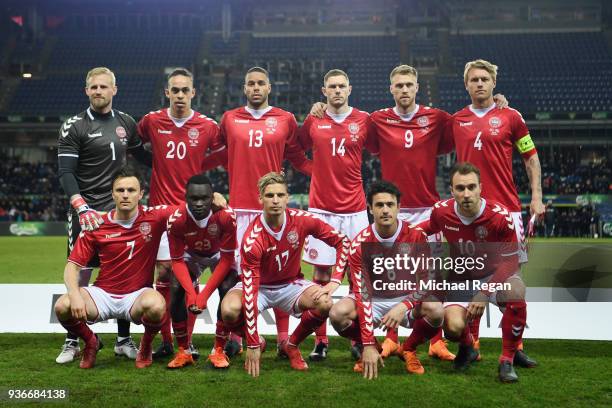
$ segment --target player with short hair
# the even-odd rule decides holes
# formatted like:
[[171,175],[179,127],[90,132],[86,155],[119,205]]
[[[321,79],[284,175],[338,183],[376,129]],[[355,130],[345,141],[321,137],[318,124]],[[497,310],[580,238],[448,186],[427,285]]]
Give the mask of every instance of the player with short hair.
[[[200,314],[206,307],[207,300],[215,289],[219,288],[219,296],[221,300],[237,281],[237,267],[235,263],[234,252],[237,248],[236,237],[236,216],[231,208],[222,209],[213,213],[211,209],[213,198],[213,190],[210,180],[202,173],[188,179],[184,204],[179,207],[182,216],[168,219],[168,237],[174,275],[172,283],[171,310],[175,336],[179,347],[174,359],[168,363],[168,368],[180,368],[194,363],[191,353],[189,353],[190,335],[187,325],[187,312],[186,305],[193,314]],[[228,334],[222,321],[220,303],[217,313],[217,323],[215,343],[213,351],[208,358],[216,369],[229,367],[229,360],[224,350]],[[201,293],[197,294],[195,289],[201,274],[206,268],[210,268],[212,275]]]
[[[309,195],[309,211],[336,229],[352,239],[364,228],[368,225],[368,219],[361,170],[363,149],[367,142],[370,123],[369,114],[349,106],[349,96],[352,90],[348,76],[343,70],[333,69],[325,74],[322,91],[327,101],[327,109],[321,119],[310,114],[298,132],[298,138],[305,151],[312,150],[312,174]],[[336,257],[335,249],[312,237],[308,237],[305,246],[303,260],[314,265],[313,281],[323,286],[325,291],[331,295],[341,283],[342,278],[330,282],[331,268],[335,263]],[[316,332],[315,348],[309,356],[309,360],[318,361],[326,358],[328,347],[325,322]]]
[[[228,169],[229,183],[230,203],[237,216],[237,243],[241,242],[248,225],[262,213],[256,188],[259,178],[268,173],[281,171],[283,159],[288,159],[295,168],[309,175],[311,171],[311,164],[306,158],[296,138],[297,123],[293,114],[269,105],[269,95],[272,89],[268,72],[262,67],[252,67],[245,73],[244,91],[247,101],[247,105],[225,112],[221,121],[221,137],[227,148],[212,157],[203,170],[208,170],[218,165],[222,165]],[[289,316],[281,311],[274,309],[278,334],[277,346],[288,338]],[[237,350],[242,350],[241,338],[228,342],[228,353],[234,355]],[[241,342],[239,347],[235,340]],[[279,353],[282,357],[282,348]]]
[[[61,185],[70,200],[71,206],[68,212],[68,247],[67,251],[69,255],[81,230],[89,231],[97,229],[103,221],[103,214],[113,208],[114,203],[111,195],[113,174],[126,163],[126,156],[128,151],[136,158],[150,166],[150,158],[143,149],[136,133],[136,123],[132,117],[112,107],[112,101],[117,92],[116,79],[114,73],[107,67],[95,67],[87,73],[85,84],[85,92],[89,99],[90,106],[84,111],[66,120],[59,129],[58,148],[58,174]],[[124,355],[134,360],[138,351],[131,338],[129,322],[118,318],[118,334],[114,350],[117,355]],[[80,352],[77,334],[69,332],[56,362],[61,364],[71,362]],[[87,287],[93,268],[99,266],[99,258],[94,256],[88,265],[83,265],[80,275],[80,284]]]
[[[475,266],[467,270],[449,274],[448,281],[468,282],[468,287],[464,290],[454,290],[447,295],[445,302],[444,332],[446,337],[460,343],[459,351],[454,362],[455,369],[465,370],[478,356],[468,322],[475,317],[482,315],[487,301],[496,302],[503,314],[501,323],[502,333],[502,353],[499,359],[499,379],[503,382],[514,382],[518,380],[513,364],[515,356],[522,338],[526,322],[525,285],[520,275],[518,242],[515,230],[517,228],[512,215],[507,209],[498,203],[481,197],[481,173],[477,167],[469,162],[455,164],[450,173],[450,185],[453,198],[436,203],[429,220],[420,225],[428,233],[443,232],[450,245],[452,258],[467,257],[472,258],[476,263],[481,259],[482,267]],[[507,283],[511,287],[496,291],[488,286],[482,289],[473,287],[475,281],[490,284]]]
[[[330,312],[330,319],[334,327],[339,334],[354,341],[362,343],[364,347],[362,357],[355,365],[354,371],[363,373],[364,378],[372,379],[377,377],[378,365],[382,360],[374,334],[374,327],[379,324],[388,329],[396,330],[399,325],[413,328],[412,333],[405,341],[402,347],[402,354],[408,373],[423,374],[424,369],[416,354],[416,348],[437,333],[442,325],[443,311],[441,302],[421,292],[417,289],[412,293],[402,290],[378,290],[374,280],[381,280],[380,275],[370,274],[370,269],[364,267],[372,257],[391,257],[407,249],[412,257],[430,253],[426,234],[419,228],[398,217],[401,192],[394,184],[384,181],[377,181],[370,186],[367,197],[369,210],[375,222],[360,232],[351,244],[349,263],[353,293],[334,304]],[[386,275],[390,281],[397,282],[401,280],[394,270],[386,269]],[[419,269],[413,276],[423,280],[427,270]]]
[[[151,112],[144,116],[138,124],[138,132],[143,143],[151,148],[153,159],[153,169],[150,182],[149,205],[158,205],[162,204],[175,205],[182,204],[185,196],[185,187],[189,177],[199,173],[204,165],[207,154],[217,152],[226,149],[219,137],[219,127],[214,120],[192,109],[192,99],[196,96],[192,72],[184,68],[176,68],[168,74],[165,94],[169,101],[169,108]],[[167,234],[163,234],[158,255],[156,288],[164,297],[168,308],[172,305],[170,292],[171,278],[171,265]],[[170,318],[168,318],[161,329],[162,342],[154,354],[155,359],[173,354],[173,341],[170,329]],[[188,330],[191,332],[195,323],[195,316],[189,314]],[[190,343],[190,351],[194,353],[194,358],[200,355]]]
[[[527,252],[523,222],[521,214],[521,205],[513,179],[512,166],[512,155],[514,148],[521,154],[530,183],[531,189],[530,213],[533,220],[542,217],[546,209],[542,201],[541,168],[537,151],[524,120],[519,112],[513,108],[497,110],[493,101],[493,91],[496,85],[498,67],[487,61],[480,59],[466,63],[464,71],[464,85],[470,96],[472,103],[453,115],[451,126],[449,126],[459,162],[470,162],[480,169],[482,177],[482,196],[489,200],[500,203],[512,213],[519,246],[519,263],[527,263]],[[516,365],[532,367],[538,364],[521,351],[517,355]],[[473,335],[478,338],[479,319],[475,319],[473,323]]]
[[292,369],[307,370],[308,366],[302,357],[298,345],[325,320],[332,305],[332,300],[328,293],[318,285],[304,279],[300,266],[302,249],[307,236],[311,235],[335,247],[337,254],[334,278],[343,276],[347,261],[350,242],[344,235],[306,211],[287,209],[289,198],[286,181],[283,175],[271,171],[258,181],[263,213],[252,221],[245,233],[241,246],[241,281],[225,297],[222,303],[223,322],[233,331],[244,329],[247,339],[247,346],[245,368],[250,375],[258,377],[263,337],[258,334],[257,321],[258,313],[273,306],[302,319],[287,342],[283,342],[282,346],[289,359]]
[[[144,368],[152,364],[152,341],[160,326],[165,310],[164,298],[152,288],[155,258],[159,244],[159,240],[166,227],[168,216],[180,216],[179,212],[165,206],[151,207],[138,206],[143,193],[140,176],[135,170],[124,166],[112,180],[112,196],[116,207],[102,216],[103,221],[97,230],[81,232],[69,257],[64,272],[64,278],[68,293],[61,296],[54,307],[58,320],[67,331],[76,334],[85,341],[80,368],[92,368],[95,364],[97,351],[102,347],[99,338],[84,324],[104,321],[113,318],[121,318],[144,326],[145,330],[135,362],[136,368]],[[97,253],[100,259],[100,271],[92,287],[78,287],[79,268],[86,266]]]

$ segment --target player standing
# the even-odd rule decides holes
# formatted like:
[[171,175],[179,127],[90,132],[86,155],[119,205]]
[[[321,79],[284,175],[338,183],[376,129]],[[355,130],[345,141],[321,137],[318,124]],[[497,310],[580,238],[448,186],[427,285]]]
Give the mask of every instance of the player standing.
[[[112,180],[112,192],[115,208],[102,216],[102,224],[94,231],[81,232],[69,257],[63,274],[68,292],[59,298],[55,305],[55,312],[61,324],[68,332],[77,334],[85,343],[80,368],[91,368],[95,365],[96,355],[101,346],[99,339],[85,324],[103,321],[113,318],[120,318],[146,326],[135,362],[137,368],[144,368],[152,364],[152,341],[159,328],[165,312],[164,298],[152,288],[155,258],[158,249],[160,237],[165,230],[168,217],[172,215],[176,217],[180,214],[165,206],[151,207],[138,206],[143,194],[140,177],[130,168],[122,168]],[[100,272],[92,287],[79,287],[79,270],[87,265],[97,253],[100,259]]]
[[[176,68],[168,75],[165,93],[170,102],[168,108],[152,112],[144,116],[138,124],[138,132],[143,143],[150,145],[153,156],[153,169],[150,182],[149,205],[153,206],[161,204],[178,205],[183,202],[185,195],[185,187],[188,179],[202,170],[207,153],[217,152],[225,148],[219,137],[219,127],[214,120],[192,109],[191,105],[195,92],[192,73],[184,68]],[[171,278],[170,255],[167,234],[163,234],[158,255],[156,288],[165,297],[167,308],[171,306],[170,282]],[[166,319],[162,328],[162,343],[154,353],[155,359],[173,354],[173,342],[170,330],[170,319]],[[195,322],[195,316],[190,315],[189,331],[191,331]],[[197,358],[197,350],[190,345],[190,349]]]
[[[244,91],[248,105],[225,112],[221,121],[221,137],[227,148],[211,158],[204,170],[209,169],[220,163],[227,168],[229,177],[230,203],[237,216],[237,243],[241,243],[246,229],[250,222],[262,213],[261,206],[258,198],[259,194],[256,188],[259,178],[268,173],[281,171],[283,159],[288,159],[295,168],[310,175],[310,164],[298,143],[296,134],[297,123],[293,114],[276,107],[270,106],[268,102],[271,86],[268,72],[260,67],[253,67],[248,70],[245,76]],[[289,315],[275,309],[275,313],[279,345],[288,338]],[[233,340],[228,346],[234,344]]]
[[276,307],[301,319],[299,324],[283,347],[293,369],[304,370],[309,369],[300,352],[299,344],[325,320],[332,305],[332,299],[325,290],[315,283],[303,279],[300,265],[302,249],[307,236],[311,235],[335,247],[337,252],[334,278],[344,276],[350,242],[345,236],[311,214],[301,210],[287,209],[289,198],[286,181],[282,175],[272,172],[261,178],[258,184],[263,211],[248,227],[241,245],[241,281],[227,294],[222,303],[223,322],[234,330],[245,329],[248,347],[246,355],[245,368],[250,375],[258,377],[262,340],[257,331],[258,313],[271,307]]
[[457,163],[451,170],[450,174],[452,199],[436,203],[429,221],[421,224],[428,233],[443,232],[451,247],[451,256],[484,259],[484,268],[478,268],[449,275],[449,280],[470,282],[470,278],[491,284],[504,282],[510,284],[510,289],[495,292],[489,289],[477,290],[472,286],[463,291],[452,291],[447,297],[445,303],[444,331],[446,336],[460,343],[459,351],[454,362],[455,368],[462,370],[467,368],[478,356],[468,322],[483,313],[487,301],[496,302],[503,314],[501,323],[502,331],[502,353],[499,359],[499,379],[503,382],[514,382],[518,380],[513,364],[518,347],[521,342],[526,322],[525,286],[520,275],[519,258],[519,249],[514,218],[506,208],[495,202],[481,198],[481,182],[479,169],[470,163]]
[[[348,100],[352,89],[346,72],[338,69],[333,69],[325,74],[322,92],[327,100],[327,109],[322,118],[311,115],[307,117],[298,133],[301,146],[306,150],[312,150],[312,175],[309,193],[309,211],[351,239],[368,225],[368,219],[361,170],[363,149],[367,142],[370,123],[369,114],[349,106]],[[335,249],[315,238],[308,236],[303,257],[304,261],[314,265],[313,281],[323,286],[330,296],[341,283],[342,278],[330,282],[331,268],[335,263],[336,257]],[[318,361],[326,358],[328,347],[328,339],[326,333],[326,322],[316,332],[315,348],[309,356],[309,360]]]
[[[349,263],[353,293],[334,304],[330,312],[330,319],[334,327],[339,334],[364,345],[362,357],[355,366],[354,371],[363,373],[365,379],[377,378],[378,362],[382,360],[374,334],[374,327],[380,324],[386,328],[396,330],[399,325],[413,328],[412,332],[402,345],[402,354],[408,373],[423,374],[424,369],[416,354],[416,347],[435,335],[441,329],[443,318],[443,311],[441,302],[425,297],[428,301],[416,301],[414,297],[405,290],[380,290],[373,281],[382,280],[379,275],[373,274],[362,266],[370,261],[370,256],[383,257],[390,257],[403,251],[402,246],[408,248],[410,256],[417,256],[421,253],[429,254],[426,235],[421,228],[413,226],[399,217],[401,193],[394,184],[384,181],[377,181],[370,186],[367,198],[370,212],[375,222],[360,232],[351,244]],[[401,277],[395,269],[385,269],[386,282],[399,282]],[[414,273],[421,277],[423,270]]]
[[[450,128],[457,154],[457,162],[472,162],[481,172],[483,190],[482,195],[489,200],[500,203],[512,213],[519,245],[519,263],[527,263],[527,251],[520,202],[513,178],[512,167],[512,154],[515,147],[521,154],[531,186],[530,214],[538,218],[544,214],[545,207],[542,201],[541,176],[541,168],[538,154],[527,127],[520,113],[514,109],[496,110],[492,94],[495,87],[498,67],[485,60],[477,60],[466,63],[464,73],[464,83],[473,103],[454,114]],[[528,367],[534,367],[537,363],[520,350],[515,364]],[[478,338],[479,319],[475,319],[473,325],[473,335]]]
[[[126,155],[128,151],[143,162],[149,162],[136,133],[136,124],[131,116],[112,108],[112,100],[117,92],[115,76],[111,70],[105,67],[95,67],[87,73],[85,92],[89,99],[90,105],[86,110],[66,120],[60,129],[58,143],[58,175],[62,187],[69,198],[72,207],[68,212],[68,256],[81,230],[90,231],[97,229],[103,221],[102,214],[113,208],[112,187],[113,176],[126,162]],[[138,351],[131,338],[128,321],[119,318],[117,340],[114,350],[117,355],[124,355],[134,360]],[[71,362],[80,352],[77,334],[69,332],[61,352],[55,361],[60,364]],[[99,257],[93,257],[88,265],[83,265],[80,276],[80,284],[87,287],[93,268],[99,266]]]
[[[235,262],[234,253],[237,247],[236,240],[236,216],[230,207],[213,213],[211,209],[213,197],[213,189],[210,181],[204,174],[191,176],[188,182],[184,204],[179,207],[182,214],[179,218],[171,218],[168,223],[168,237],[174,277],[172,284],[172,303],[171,307],[174,330],[179,349],[174,359],[168,364],[168,368],[179,368],[193,363],[193,356],[188,352],[190,335],[187,325],[187,305],[192,313],[200,313],[206,306],[207,300],[215,289],[219,288],[219,298],[223,299],[228,290],[237,282],[237,269]],[[229,367],[229,360],[224,350],[227,339],[227,332],[221,318],[221,308],[219,303],[217,314],[217,326],[214,351],[208,358],[216,369]],[[213,272],[203,291],[197,295],[194,288],[198,283],[198,278],[207,267]]]

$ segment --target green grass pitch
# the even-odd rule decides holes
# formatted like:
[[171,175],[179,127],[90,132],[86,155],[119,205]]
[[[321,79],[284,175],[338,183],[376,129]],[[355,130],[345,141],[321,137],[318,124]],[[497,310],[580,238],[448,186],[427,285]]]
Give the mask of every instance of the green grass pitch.
[[[59,365],[54,362],[63,340],[62,334],[0,334],[0,406],[12,406],[5,396],[8,389],[68,389],[69,400],[52,402],[19,402],[13,406],[167,407],[201,406],[206,407],[336,407],[486,407],[490,406],[513,407],[533,406],[552,407],[612,407],[612,385],[608,375],[612,370],[612,342],[597,341],[544,340],[530,339],[526,341],[526,350],[539,361],[540,366],[530,370],[516,368],[521,380],[517,384],[503,385],[496,380],[497,362],[502,342],[498,339],[482,339],[483,361],[476,364],[465,374],[454,373],[451,364],[427,358],[425,345],[420,347],[420,356],[427,372],[422,376],[407,375],[401,362],[395,358],[389,359],[376,381],[366,381],[352,371],[353,362],[348,352],[348,341],[332,336],[329,358],[324,362],[310,363],[311,371],[304,373],[292,371],[286,360],[277,360],[274,351],[274,337],[268,337],[269,350],[263,355],[261,376],[257,379],[249,378],[242,368],[243,357],[237,357],[228,370],[214,371],[203,359],[197,366],[175,371],[164,369],[167,361],[157,362],[147,370],[135,370],[132,361],[115,357],[112,351],[114,335],[102,335],[106,347],[99,353],[96,367],[92,370],[79,370],[77,362],[67,365]],[[61,283],[65,261],[65,237],[0,237],[0,283]],[[209,335],[195,335],[194,342],[205,356],[212,346],[213,337]],[[311,337],[301,347],[306,357],[313,345]],[[311,269],[305,264],[305,275],[311,274]],[[610,245],[612,241],[595,241]]]

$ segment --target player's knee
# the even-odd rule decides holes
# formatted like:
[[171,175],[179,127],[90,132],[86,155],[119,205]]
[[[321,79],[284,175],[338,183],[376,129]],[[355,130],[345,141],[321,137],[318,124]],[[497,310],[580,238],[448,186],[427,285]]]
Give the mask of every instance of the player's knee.
[[70,302],[69,297],[66,293],[59,298],[57,300],[54,306],[54,310],[57,317],[61,320],[66,317],[67,317],[70,311]]
[[447,339],[454,341],[458,341],[462,334],[466,326],[465,322],[460,319],[448,319],[444,321],[444,334]]
[[346,323],[349,319],[349,313],[343,305],[339,302],[331,307],[329,314],[330,321],[332,325],[336,331],[340,330],[346,326]]
[[162,295],[155,291],[149,290],[143,294],[140,300],[140,305],[145,316],[150,320],[157,321],[161,320],[166,310],[166,306],[165,301]]
[[442,322],[444,318],[444,310],[440,302],[423,302],[421,308],[422,306],[422,312],[423,314],[431,324],[435,326],[439,326]]
[[223,322],[234,323],[239,320],[241,309],[242,311],[242,304],[240,296],[234,296],[232,293],[224,298],[221,304],[221,311]]

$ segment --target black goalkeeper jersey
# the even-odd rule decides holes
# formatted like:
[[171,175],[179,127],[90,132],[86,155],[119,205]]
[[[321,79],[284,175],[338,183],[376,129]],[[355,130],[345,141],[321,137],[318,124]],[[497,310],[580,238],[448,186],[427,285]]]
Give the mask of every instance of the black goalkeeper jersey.
[[113,176],[126,162],[126,150],[138,146],[142,143],[137,135],[136,123],[132,117],[115,109],[107,114],[100,114],[89,108],[88,109],[66,120],[60,128],[58,146],[58,156],[74,157],[78,159],[78,163],[75,176],[79,186],[80,193],[91,208],[101,211],[110,210],[114,205],[111,193]]

